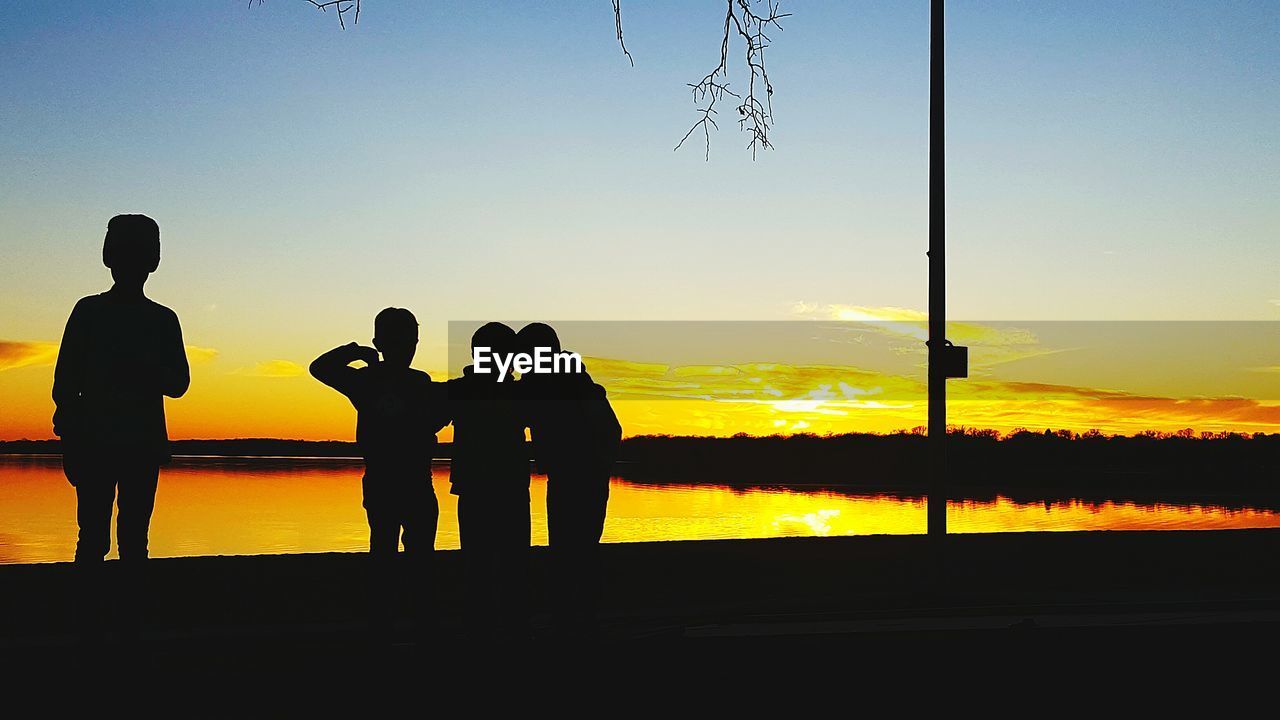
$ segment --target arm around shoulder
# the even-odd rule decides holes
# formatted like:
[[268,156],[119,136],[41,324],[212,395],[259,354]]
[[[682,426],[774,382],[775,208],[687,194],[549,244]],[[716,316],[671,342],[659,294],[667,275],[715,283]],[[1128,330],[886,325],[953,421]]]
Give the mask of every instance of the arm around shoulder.
[[451,423],[453,418],[453,414],[449,402],[448,381],[440,382],[430,380],[428,375],[426,387],[426,400],[428,424],[433,432],[438,432]]

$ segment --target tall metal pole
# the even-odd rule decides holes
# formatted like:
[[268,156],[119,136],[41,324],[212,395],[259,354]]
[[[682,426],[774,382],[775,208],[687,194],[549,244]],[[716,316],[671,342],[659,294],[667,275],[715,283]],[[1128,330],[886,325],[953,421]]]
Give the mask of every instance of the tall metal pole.
[[943,0],[931,0],[930,20],[929,189],[928,387],[928,410],[929,490],[927,509],[927,531],[932,543],[939,546],[946,533],[946,374],[943,359],[946,328],[945,297],[945,250],[944,45]]

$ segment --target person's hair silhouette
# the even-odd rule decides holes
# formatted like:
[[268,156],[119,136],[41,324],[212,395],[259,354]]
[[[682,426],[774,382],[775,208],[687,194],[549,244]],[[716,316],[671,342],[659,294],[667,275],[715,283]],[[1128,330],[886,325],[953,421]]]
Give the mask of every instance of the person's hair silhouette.
[[[469,629],[480,639],[520,640],[527,632],[527,557],[530,543],[529,458],[525,442],[525,420],[515,394],[517,385],[508,378],[500,383],[498,372],[479,372],[467,365],[461,378],[451,379],[447,385],[454,432],[450,491],[458,497],[458,522],[467,583]],[[474,331],[471,348],[489,348],[493,354],[507,354],[516,351],[516,333],[504,324],[491,322]]]
[[[549,595],[555,628],[562,638],[581,638],[594,633],[597,586],[597,552],[606,519],[610,477],[621,439],[621,427],[602,387],[594,382],[584,369],[576,373],[528,373],[519,381],[537,467],[547,475],[547,517],[552,575]],[[533,355],[539,347],[556,354],[562,351],[560,339],[551,325],[531,322],[518,332],[519,351]]]
[[517,345],[522,352],[529,352],[538,347],[549,348],[552,353],[559,353],[562,349],[557,332],[550,325],[540,322],[534,322],[526,325],[517,333]]
[[[394,561],[403,542],[406,555],[413,561],[411,584],[416,590],[414,605],[422,621],[428,613],[430,558],[434,549],[439,510],[432,483],[432,462],[437,446],[436,434],[448,421],[442,385],[433,383],[428,374],[410,367],[419,340],[417,320],[409,310],[394,307],[381,310],[375,318],[373,348],[352,342],[324,353],[310,364],[310,372],[315,378],[346,396],[357,410],[357,442],[366,464],[362,483],[365,508],[370,529],[370,553],[374,563],[369,601],[370,617],[379,632],[386,632],[393,617],[385,609],[393,604],[395,588]],[[365,367],[350,367],[357,360],[367,363]]]
[[[54,378],[54,432],[61,438],[65,474],[76,490],[79,535],[74,559],[83,566],[100,564],[110,549],[110,525],[113,503],[118,507],[117,538],[120,560],[133,565],[148,557],[149,525],[154,506],[159,468],[170,460],[163,397],[181,397],[190,385],[189,369],[178,318],[173,311],[145,297],[142,287],[160,262],[160,236],[157,222],[144,215],[118,215],[109,221],[101,255],[115,282],[109,291],[80,299],[69,317],[59,351]],[[141,578],[137,578],[118,596],[132,616],[141,613]],[[86,585],[81,592],[99,593],[97,586]],[[90,605],[103,602],[101,598],[85,598]]]
[[402,308],[390,307],[382,310],[375,316],[373,346],[381,353],[383,361],[395,366],[407,367],[413,360],[419,338],[419,325],[414,315],[409,310]]

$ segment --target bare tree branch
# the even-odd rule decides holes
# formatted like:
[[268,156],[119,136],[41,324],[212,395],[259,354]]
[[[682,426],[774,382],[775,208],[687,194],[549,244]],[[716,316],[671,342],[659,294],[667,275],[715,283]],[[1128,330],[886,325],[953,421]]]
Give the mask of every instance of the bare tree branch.
[[[780,0],[725,0],[725,15],[722,30],[718,64],[698,82],[688,84],[699,117],[673,149],[678,150],[700,129],[704,137],[704,158],[709,161],[711,129],[718,129],[716,105],[727,96],[735,99],[740,130],[747,132],[750,138],[747,146],[754,160],[760,150],[773,148],[769,135],[774,120],[772,105],[773,88],[766,69],[765,52],[772,42],[766,31],[783,30],[780,21],[791,14],[780,12]],[[730,42],[736,37],[742,41],[747,74],[745,95],[730,90],[729,71]],[[353,24],[358,24],[362,0],[305,0],[323,13],[334,8],[341,27],[345,29],[345,14],[353,11]],[[625,44],[621,14],[621,0],[611,0],[614,14],[616,38],[623,53],[634,68],[634,59]],[[249,0],[250,4],[261,4],[264,0]]]
[[634,67],[634,59],[626,48],[623,36],[623,32],[621,16],[621,0],[612,0],[615,22],[616,36],[622,51],[629,61],[632,67]]
[[323,12],[327,12],[329,8],[335,8],[341,28],[345,30],[344,15],[349,11],[354,10],[353,24],[358,24],[361,5],[361,0],[306,0],[312,5]]
[[[353,11],[353,24],[358,24],[361,7],[361,0],[304,0],[323,12],[327,12],[330,8],[335,9],[341,28],[345,30],[345,16],[348,12]],[[248,0],[251,8],[254,4],[261,5],[265,0]]]
[[[750,137],[747,147],[755,158],[759,150],[773,148],[768,134],[773,122],[772,98],[773,90],[765,65],[765,51],[772,41],[765,31],[782,30],[780,20],[791,15],[779,12],[778,0],[726,0],[726,10],[718,65],[699,82],[689,84],[692,96],[700,116],[674,149],[678,150],[698,128],[703,131],[706,150],[705,155],[709,161],[710,128],[718,126],[714,119],[717,103],[727,95],[739,101],[736,107],[740,129],[747,131]],[[729,51],[731,40],[735,35],[743,40],[745,61],[748,70],[747,91],[744,96],[729,90]],[[766,12],[756,12],[763,3]]]

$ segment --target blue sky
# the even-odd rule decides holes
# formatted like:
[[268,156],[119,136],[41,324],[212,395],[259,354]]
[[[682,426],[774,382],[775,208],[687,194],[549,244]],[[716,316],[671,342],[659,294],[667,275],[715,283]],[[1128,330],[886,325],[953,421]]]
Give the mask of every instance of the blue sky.
[[[411,306],[440,346],[446,320],[495,316],[558,319],[787,319],[797,303],[924,308],[925,296],[928,13],[922,2],[795,2],[768,60],[776,89],[775,149],[752,161],[726,113],[706,163],[700,146],[671,150],[695,117],[686,87],[714,64],[721,14],[719,2],[623,2],[630,66],[617,48],[609,2],[365,2],[361,24],[346,31],[299,0],[270,0],[257,7],[228,2],[18,2],[0,27],[0,168],[0,290],[5,338],[56,340],[73,299],[105,286],[97,252],[107,217],[119,211],[149,212],[161,222],[167,254],[150,292],[181,312],[191,342],[249,355],[302,356],[350,336],[365,338],[373,311],[388,304]],[[954,317],[1046,319],[1275,319],[1279,299],[1280,157],[1275,127],[1280,116],[1280,4],[1263,2],[1005,2],[948,3],[948,160],[951,312]]]

